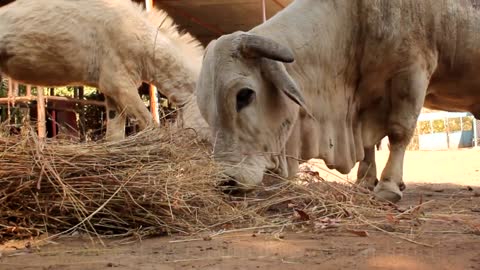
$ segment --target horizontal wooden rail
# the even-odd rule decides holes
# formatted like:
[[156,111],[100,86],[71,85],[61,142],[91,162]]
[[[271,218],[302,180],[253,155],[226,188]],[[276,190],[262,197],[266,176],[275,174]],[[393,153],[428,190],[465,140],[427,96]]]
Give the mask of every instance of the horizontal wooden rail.
[[[48,102],[49,100],[56,101],[64,101],[81,104],[84,105],[105,106],[105,102],[101,101],[93,100],[88,100],[73,98],[54,96],[45,96],[44,99]],[[37,96],[19,96],[21,97],[0,98],[0,104],[4,104],[22,102],[28,102],[32,101],[37,100]]]

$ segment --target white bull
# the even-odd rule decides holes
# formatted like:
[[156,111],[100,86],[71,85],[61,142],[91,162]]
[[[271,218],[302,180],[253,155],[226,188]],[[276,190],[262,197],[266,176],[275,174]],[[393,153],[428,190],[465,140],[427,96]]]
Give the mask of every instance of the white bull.
[[[204,49],[199,42],[187,33],[179,33],[171,18],[162,10],[153,10],[147,13],[141,6],[129,0],[19,0],[0,8],[0,72],[22,83],[45,86],[86,85],[96,87],[105,95],[109,121],[106,136],[108,140],[118,140],[124,137],[126,115],[135,117],[141,130],[155,123],[153,119],[138,93],[138,87],[144,82],[153,84],[175,105],[183,107],[191,98],[200,70]],[[184,112],[189,120],[200,120],[197,106],[189,106],[190,111]]]
[[[294,176],[298,168],[298,161],[319,158],[323,159],[329,167],[347,174],[358,161],[362,161],[360,175],[367,175],[366,185],[374,190],[377,197],[396,202],[402,198],[403,182],[403,161],[406,148],[413,134],[421,106],[444,110],[468,111],[480,117],[480,12],[473,7],[470,0],[297,0],[266,22],[247,32],[237,32],[223,36],[208,45],[197,87],[197,95],[200,111],[212,129],[215,157],[224,167],[228,182],[234,182],[244,189],[250,189],[261,183],[265,171],[270,170],[285,178]],[[374,163],[374,145],[387,135],[390,143],[390,156],[377,185],[375,171],[366,172]]]

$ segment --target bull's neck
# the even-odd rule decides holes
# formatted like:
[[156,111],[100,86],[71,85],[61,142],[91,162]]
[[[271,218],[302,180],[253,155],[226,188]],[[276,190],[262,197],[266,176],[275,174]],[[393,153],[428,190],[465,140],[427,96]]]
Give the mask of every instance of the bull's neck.
[[155,56],[150,55],[147,59],[147,68],[144,75],[147,79],[147,81],[156,86],[160,92],[168,98],[174,105],[182,106],[186,104],[194,93],[196,82],[198,80],[201,64],[201,58],[195,59],[186,59],[182,54],[182,52],[173,46],[167,46],[162,43],[162,46],[158,46],[155,52]]
[[[355,45],[358,37],[357,6],[352,0],[300,0],[294,2],[289,6],[261,25],[251,30],[252,33],[268,37],[288,47],[294,52],[295,62],[285,65],[289,73],[303,92],[307,104],[315,119],[298,117],[302,123],[296,123],[294,131],[288,140],[287,145],[294,145],[293,149],[287,148],[287,155],[291,155],[301,159],[320,158],[330,161],[335,160],[337,156],[345,155],[342,144],[348,144],[347,139],[352,138],[352,118],[356,109],[355,104],[355,91],[358,78],[358,69],[355,59],[359,53]],[[351,161],[340,165],[345,168],[351,167]]]
[[[268,37],[288,47],[295,53],[295,63],[286,64],[286,68],[302,89],[307,100],[312,100],[309,95],[316,96],[324,89],[332,86],[341,87],[340,83],[349,83],[355,76],[356,69],[352,64],[357,52],[354,45],[358,34],[356,12],[357,5],[351,5],[352,0],[302,0],[294,2],[264,23],[254,28],[249,32]],[[308,107],[314,104],[307,104]]]

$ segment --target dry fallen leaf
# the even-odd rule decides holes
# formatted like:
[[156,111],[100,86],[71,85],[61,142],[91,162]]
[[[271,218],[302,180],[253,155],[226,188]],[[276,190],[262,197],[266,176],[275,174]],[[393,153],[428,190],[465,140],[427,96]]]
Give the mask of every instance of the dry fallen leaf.
[[337,228],[341,225],[338,224],[339,220],[335,219],[328,218],[324,218],[314,222],[314,225],[315,229],[322,229],[333,228]]
[[299,209],[294,209],[294,211],[298,214],[299,218],[299,220],[303,221],[307,221],[310,220],[310,216],[304,211]]
[[347,232],[354,234],[361,237],[368,237],[369,235],[367,231],[359,230],[347,230]]
[[399,222],[399,220],[392,215],[394,214],[388,213],[386,216],[387,221],[391,224],[398,224]]

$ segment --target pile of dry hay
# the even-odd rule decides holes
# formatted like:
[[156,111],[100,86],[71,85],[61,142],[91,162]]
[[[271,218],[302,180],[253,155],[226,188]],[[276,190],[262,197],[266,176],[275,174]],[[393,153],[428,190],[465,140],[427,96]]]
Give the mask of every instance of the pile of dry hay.
[[108,142],[76,143],[57,141],[40,142],[33,131],[28,136],[0,138],[0,240],[29,237],[46,233],[67,233],[75,231],[93,233],[99,235],[142,235],[178,233],[187,234],[244,228],[276,227],[283,228],[313,228],[319,229],[340,224],[354,224],[363,219],[365,214],[381,214],[380,204],[350,185],[336,184],[324,181],[313,173],[307,174],[297,181],[277,181],[247,196],[235,197],[224,194],[215,187],[215,175],[219,173],[211,159],[208,147],[197,141],[193,132],[170,127],[142,132],[123,141],[114,143]]

